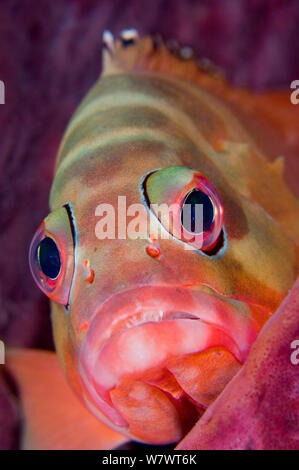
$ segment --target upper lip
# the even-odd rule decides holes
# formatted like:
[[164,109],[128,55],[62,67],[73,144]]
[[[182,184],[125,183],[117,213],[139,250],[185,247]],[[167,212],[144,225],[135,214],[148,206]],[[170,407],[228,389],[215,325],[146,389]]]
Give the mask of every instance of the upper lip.
[[[87,336],[91,336],[93,330],[96,335],[97,349],[100,350],[109,339],[120,330],[151,321],[167,320],[177,318],[199,319],[207,323],[211,324],[229,334],[236,343],[242,355],[246,354],[249,345],[242,335],[242,324],[245,328],[249,323],[244,310],[249,308],[246,303],[234,301],[234,306],[228,303],[230,299],[217,294],[211,289],[207,290],[206,286],[197,286],[193,288],[181,286],[163,285],[147,285],[125,290],[113,295],[103,302],[94,314],[90,324]],[[221,311],[221,304],[227,306],[227,313],[238,310],[240,315],[232,315],[231,319]],[[232,330],[230,322],[233,317],[236,323],[236,332]],[[251,324],[251,331],[256,331],[256,326],[252,319]],[[207,303],[208,298],[214,304],[211,309],[211,303]],[[251,338],[247,338],[251,345]],[[87,341],[86,337],[82,343]]]
[[198,316],[187,312],[177,311],[176,310],[172,311],[164,311],[160,309],[143,308],[145,307],[137,309],[134,313],[128,315],[123,318],[121,317],[115,322],[111,326],[111,331],[110,338],[115,335],[126,329],[150,322],[156,322],[169,320],[176,319],[200,319]]

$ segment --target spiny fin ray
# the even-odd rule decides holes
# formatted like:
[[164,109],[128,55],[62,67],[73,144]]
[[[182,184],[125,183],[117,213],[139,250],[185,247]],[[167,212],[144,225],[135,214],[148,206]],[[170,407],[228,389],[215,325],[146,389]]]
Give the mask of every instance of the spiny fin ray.
[[110,32],[105,31],[103,35],[103,42],[104,46],[103,57],[103,76],[111,75],[120,73],[145,72],[158,72],[172,74],[193,81],[203,80],[203,85],[207,78],[218,84],[226,83],[219,69],[212,65],[212,64],[206,57],[198,61],[194,56],[192,48],[187,46],[180,47],[176,41],[172,40],[165,43],[159,35],[148,36],[140,39],[136,30],[131,29],[122,31],[119,39],[115,40]]

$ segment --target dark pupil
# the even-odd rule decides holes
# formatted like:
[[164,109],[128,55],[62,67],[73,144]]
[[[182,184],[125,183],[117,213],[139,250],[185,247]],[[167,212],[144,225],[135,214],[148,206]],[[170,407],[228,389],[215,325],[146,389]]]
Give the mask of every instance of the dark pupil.
[[[210,199],[206,194],[201,191],[196,189],[189,194],[185,200],[181,213],[181,222],[184,228],[190,232],[195,233],[205,232],[210,228],[213,221],[214,213],[214,208],[212,203]],[[196,216],[197,214],[201,215],[200,207],[199,207],[196,215],[196,205],[202,205],[203,220],[196,220]]]
[[58,275],[60,271],[61,266],[61,262],[60,258],[59,251],[55,242],[50,237],[46,237],[39,243],[37,251],[39,264],[42,271],[46,276],[54,280]]

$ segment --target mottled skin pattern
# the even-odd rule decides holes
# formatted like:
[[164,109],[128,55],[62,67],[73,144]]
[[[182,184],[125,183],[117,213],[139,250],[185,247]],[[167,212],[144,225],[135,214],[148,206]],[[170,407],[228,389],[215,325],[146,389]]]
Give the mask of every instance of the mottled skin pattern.
[[[63,306],[52,303],[52,314],[56,346],[63,367],[75,389],[82,395],[82,385],[78,375],[78,349],[101,305],[112,296],[140,286],[183,287],[187,301],[192,302],[201,285],[209,288],[210,295],[239,301],[238,305],[248,309],[258,329],[277,308],[295,281],[298,270],[298,253],[295,242],[298,238],[298,221],[294,216],[298,210],[298,203],[283,183],[281,162],[267,163],[262,155],[267,149],[267,142],[260,146],[245,128],[246,123],[250,130],[255,111],[265,106],[265,101],[250,102],[250,97],[244,92],[234,92],[216,75],[199,70],[194,62],[182,62],[168,52],[162,43],[153,41],[149,38],[125,49],[119,42],[113,52],[106,51],[104,74],[84,100],[70,123],[60,148],[50,201],[52,212],[65,204],[70,204],[75,226],[75,267],[67,315]],[[171,166],[187,166],[203,173],[215,185],[223,203],[227,248],[220,257],[209,257],[198,251],[187,251],[174,239],[157,241],[161,256],[157,259],[150,257],[146,249],[150,240],[98,240],[95,236],[95,207],[102,202],[109,203],[117,207],[117,195],[127,195],[127,205],[140,202],[139,182],[144,174],[155,169]],[[134,421],[127,434],[149,442],[156,442],[155,437],[141,432]],[[169,440],[180,437],[184,427],[176,424]],[[247,119],[237,108],[249,108]],[[86,282],[92,270],[95,275],[91,282]]]

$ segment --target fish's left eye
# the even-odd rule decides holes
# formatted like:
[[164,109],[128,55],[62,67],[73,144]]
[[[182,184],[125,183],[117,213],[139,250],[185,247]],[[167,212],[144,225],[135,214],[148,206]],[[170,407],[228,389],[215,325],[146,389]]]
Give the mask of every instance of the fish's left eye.
[[36,232],[32,240],[29,252],[29,262],[32,275],[39,288],[50,298],[58,303],[66,305],[68,304],[74,269],[74,245],[72,221],[67,207],[63,207],[54,211],[47,217],[44,220]]
[[[198,189],[193,189],[185,198],[181,211],[181,221],[182,225],[188,232],[196,234],[201,233],[201,231],[206,232],[210,229],[214,218],[214,205],[212,199],[206,194],[202,191]],[[197,208],[201,206],[202,208],[202,217],[197,217]]]
[[198,250],[211,254],[217,254],[223,244],[223,207],[220,198],[216,189],[209,179],[201,173],[188,167],[180,166],[173,166],[154,171],[147,175],[143,183],[143,188],[145,201],[149,207],[155,214],[166,230],[175,238],[179,239]]

